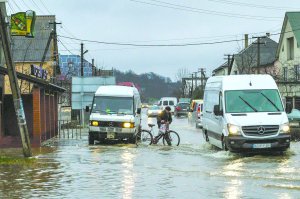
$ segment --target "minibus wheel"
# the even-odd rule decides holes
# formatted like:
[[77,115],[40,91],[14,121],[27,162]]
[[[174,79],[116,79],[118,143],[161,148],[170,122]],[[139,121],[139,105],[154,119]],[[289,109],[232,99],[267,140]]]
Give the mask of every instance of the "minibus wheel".
[[206,142],[209,142],[209,137],[208,139],[207,131],[205,130],[203,130],[203,135]]
[[224,151],[228,151],[228,148],[225,141],[224,135],[222,135],[222,148]]
[[90,132],[88,137],[89,143],[89,145],[94,145],[94,137]]

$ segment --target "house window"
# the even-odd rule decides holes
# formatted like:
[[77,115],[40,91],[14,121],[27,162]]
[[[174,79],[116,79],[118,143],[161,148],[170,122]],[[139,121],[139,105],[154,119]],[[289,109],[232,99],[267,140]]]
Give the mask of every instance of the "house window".
[[283,67],[283,81],[287,81],[287,77],[288,73],[287,67]]
[[300,80],[300,65],[296,65],[294,66],[295,74],[295,80],[298,81]]
[[287,38],[287,59],[289,60],[293,60],[294,58],[294,37],[289,37],[291,38]]

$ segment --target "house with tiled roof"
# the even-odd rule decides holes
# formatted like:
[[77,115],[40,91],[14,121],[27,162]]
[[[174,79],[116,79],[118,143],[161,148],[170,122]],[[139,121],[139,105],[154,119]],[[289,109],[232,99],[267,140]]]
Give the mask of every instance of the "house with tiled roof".
[[287,102],[291,102],[294,108],[300,109],[300,12],[286,12],[283,23],[280,36],[279,43],[276,53],[276,65],[280,70],[281,75],[279,80],[277,82],[281,93]]

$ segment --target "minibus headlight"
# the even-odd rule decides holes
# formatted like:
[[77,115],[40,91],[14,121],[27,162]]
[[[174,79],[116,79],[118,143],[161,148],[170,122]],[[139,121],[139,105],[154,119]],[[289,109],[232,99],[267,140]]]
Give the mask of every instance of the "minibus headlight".
[[280,128],[280,133],[289,133],[290,132],[290,128],[288,123],[284,123],[286,124],[282,124]]
[[161,110],[159,110],[158,113],[159,114],[163,111]]
[[129,122],[125,122],[124,124],[123,122],[123,128],[133,128],[134,126],[134,124]]
[[91,121],[91,126],[99,126],[99,122],[97,121]]
[[230,135],[240,135],[241,134],[241,130],[239,126],[234,125],[230,124],[228,124],[227,127],[228,127],[228,131]]

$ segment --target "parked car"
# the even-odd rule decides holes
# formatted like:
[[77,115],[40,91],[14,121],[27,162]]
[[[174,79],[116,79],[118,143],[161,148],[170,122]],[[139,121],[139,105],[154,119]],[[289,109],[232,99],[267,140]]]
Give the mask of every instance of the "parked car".
[[195,125],[196,128],[201,128],[202,126],[201,118],[201,114],[203,107],[203,100],[199,99],[197,100],[192,100],[190,107],[188,111],[188,123],[192,125]]
[[291,139],[294,140],[300,140],[300,111],[297,109],[292,109],[292,112],[289,114],[287,114],[289,122],[290,129],[291,135]]
[[185,116],[189,115],[188,114],[188,109],[190,105],[189,103],[185,102],[180,102],[176,105],[175,109],[174,114],[176,117]]
[[162,111],[160,107],[158,106],[151,106],[150,108],[149,106],[147,113],[148,117],[155,117],[159,115]]

